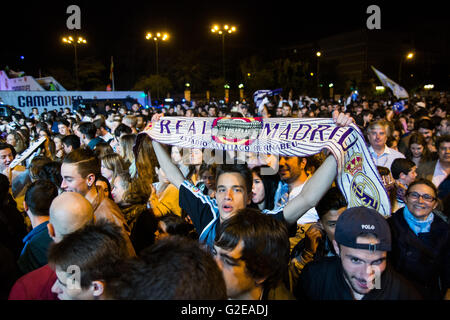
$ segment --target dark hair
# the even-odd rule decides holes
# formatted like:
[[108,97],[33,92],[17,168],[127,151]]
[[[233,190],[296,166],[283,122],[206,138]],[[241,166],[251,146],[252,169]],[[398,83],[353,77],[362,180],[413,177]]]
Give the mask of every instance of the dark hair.
[[56,185],[52,182],[48,180],[38,180],[33,182],[27,186],[24,200],[29,208],[32,214],[36,216],[49,216],[49,209],[52,202],[54,198],[58,197],[58,189]]
[[117,266],[121,276],[111,282],[107,289],[107,296],[112,299],[123,300],[223,300],[227,299],[225,282],[222,273],[211,255],[202,249],[197,241],[178,236],[170,236],[160,240],[153,245],[141,252],[141,259],[131,259]]
[[107,184],[108,192],[108,199],[109,197],[112,201],[113,200],[112,197],[112,193],[111,195],[112,189],[111,185],[109,181],[109,180],[102,175],[101,175],[97,177],[96,181],[101,181],[106,183]]
[[107,127],[104,119],[102,118],[101,118],[94,120],[93,123],[97,130],[98,129],[102,128],[106,129]]
[[261,170],[267,171],[271,170],[275,173],[275,172],[270,166],[266,165],[262,165],[251,168],[251,172],[256,174],[262,181],[264,188],[265,195],[264,196],[265,205],[265,209],[273,210],[276,204],[275,201],[275,195],[280,179],[279,174],[261,174]]
[[404,158],[396,158],[392,163],[391,167],[391,171],[393,178],[397,180],[398,179],[400,178],[400,173],[407,175],[413,167],[417,166],[416,165],[412,160]]
[[36,180],[37,179],[39,178],[39,174],[42,169],[43,166],[48,163],[52,161],[51,159],[45,156],[36,156],[31,160],[28,170],[29,168],[29,174],[31,178]]
[[422,128],[430,130],[434,130],[435,128],[434,124],[433,123],[430,119],[428,119],[424,118],[426,119],[421,119],[418,121],[416,126],[417,130],[421,128]]
[[441,143],[446,142],[450,142],[450,135],[442,135],[444,136],[439,136],[436,140],[436,141],[435,145],[437,150],[439,151],[439,150]]
[[73,164],[77,164],[78,173],[80,174],[82,178],[86,178],[90,174],[94,174],[96,178],[101,175],[101,165],[100,161],[97,156],[95,156],[94,152],[89,149],[78,148],[65,156],[62,163]]
[[114,132],[114,136],[118,138],[123,134],[132,134],[132,129],[128,126],[122,123],[121,123],[115,128]]
[[8,148],[10,149],[13,156],[15,158],[17,153],[16,152],[15,148],[11,145],[7,143],[0,142],[0,150],[3,150]]
[[38,172],[37,175],[38,179],[43,180],[48,180],[55,184],[58,187],[60,187],[63,179],[61,175],[61,163],[58,161],[52,161],[44,164]]
[[159,221],[163,222],[166,226],[166,232],[171,235],[177,235],[182,236],[189,237],[193,236],[192,231],[194,230],[194,226],[179,216],[178,216],[171,212],[169,212],[169,213],[162,216],[157,219]]
[[410,190],[413,186],[418,184],[422,184],[426,185],[432,189],[433,189],[434,195],[436,197],[437,197],[438,191],[436,187],[433,182],[427,179],[423,178],[418,178],[409,185],[406,193],[408,194]]
[[431,160],[432,156],[432,155],[428,148],[427,142],[426,142],[424,137],[421,133],[417,132],[413,132],[410,136],[408,144],[408,147],[405,153],[405,157],[409,159],[412,159],[412,153],[410,149],[412,144],[417,144],[422,145],[424,149],[423,150],[421,158],[421,162],[425,162]]
[[96,135],[97,129],[93,123],[91,122],[81,122],[78,128],[79,132],[85,135],[86,135],[87,139],[92,140],[90,139],[94,139]]
[[2,231],[0,234],[1,243],[11,250],[17,260],[23,247],[22,239],[26,236],[27,232],[23,217],[21,213],[17,208],[16,202],[9,191],[10,187],[9,179],[4,175],[0,173],[0,226]]
[[52,244],[49,249],[48,261],[53,268],[57,267],[65,271],[69,266],[74,265],[79,266],[81,273],[80,284],[82,288],[87,288],[91,285],[92,281],[99,280],[104,280],[107,287],[108,279],[117,276],[115,267],[118,262],[129,257],[129,252],[120,227],[111,222],[101,219],[95,223],[86,225],[82,228],[64,236],[61,242]]
[[264,288],[269,289],[275,287],[283,280],[286,275],[289,261],[289,252],[290,248],[288,232],[285,224],[268,215],[262,214],[260,210],[249,208],[245,208],[237,211],[237,213],[218,226],[214,245],[227,250],[233,250],[242,240],[243,244],[241,260],[245,261],[248,274],[254,279],[266,278],[264,282]]
[[227,173],[237,173],[241,175],[244,180],[247,194],[249,194],[252,192],[252,188],[253,180],[251,171],[246,164],[223,164],[217,166],[216,177],[216,183],[218,183],[220,175]]
[[62,143],[67,146],[71,146],[73,150],[80,148],[81,143],[80,142],[79,136],[71,134],[73,135],[68,135],[62,138]]
[[344,207],[347,207],[347,201],[338,187],[331,187],[319,201],[315,207],[320,220],[321,218],[331,210],[337,210]]
[[110,144],[106,142],[98,142],[95,147],[94,152],[96,155],[96,156],[100,158],[108,154],[114,153],[114,151]]
[[58,125],[61,124],[66,126],[70,128],[70,123],[66,120],[64,118],[60,118],[58,122]]

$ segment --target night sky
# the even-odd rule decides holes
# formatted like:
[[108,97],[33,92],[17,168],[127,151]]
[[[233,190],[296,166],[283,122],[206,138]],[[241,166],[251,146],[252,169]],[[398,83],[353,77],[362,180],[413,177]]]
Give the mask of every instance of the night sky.
[[317,0],[308,2],[302,1],[170,1],[166,0],[156,1],[74,1],[35,1],[31,2],[11,1],[6,6],[3,0],[0,21],[0,38],[2,42],[0,56],[0,70],[7,65],[14,70],[22,70],[37,77],[37,69],[57,66],[70,68],[73,61],[73,51],[61,43],[61,37],[69,33],[66,27],[66,21],[69,16],[65,11],[70,4],[78,4],[81,9],[81,34],[88,39],[89,46],[80,54],[101,56],[106,60],[134,47],[142,48],[146,46],[145,35],[147,31],[158,29],[168,31],[171,36],[165,50],[182,53],[200,46],[219,46],[218,40],[210,33],[212,23],[228,22],[237,26],[238,31],[233,37],[233,47],[245,50],[269,49],[317,40],[324,37],[365,27],[368,16],[365,9],[371,4],[378,4],[381,9],[381,28],[394,28],[411,29],[419,23],[430,21],[448,21],[448,12],[440,1],[418,2],[396,1],[396,4],[370,1],[340,1],[326,2]]

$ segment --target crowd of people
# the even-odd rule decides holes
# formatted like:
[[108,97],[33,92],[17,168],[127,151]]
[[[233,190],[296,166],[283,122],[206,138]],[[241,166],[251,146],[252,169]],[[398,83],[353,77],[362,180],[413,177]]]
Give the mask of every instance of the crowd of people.
[[[401,109],[394,107],[393,101],[361,98],[348,102],[313,99],[303,96],[296,99],[275,96],[261,106],[242,103],[227,105],[208,103],[193,107],[186,104],[165,108],[144,108],[139,105],[72,110],[68,108],[41,112],[36,108],[28,116],[19,110],[9,119],[2,119],[0,143],[0,254],[3,263],[0,272],[0,298],[14,300],[83,300],[106,299],[120,300],[153,299],[160,300],[183,299],[301,300],[450,300],[450,229],[449,225],[450,121],[448,95],[442,94],[436,98],[415,97],[402,102]],[[327,151],[308,157],[260,156],[246,153],[246,163],[219,163],[202,149],[183,149],[154,141],[144,131],[148,124],[169,116],[210,117],[314,118],[332,118],[339,127],[355,123],[361,130],[390,200],[391,214],[387,219],[372,208],[350,206],[336,183],[337,163]],[[12,161],[43,136],[46,140],[18,165],[10,166]],[[226,155],[233,160],[239,156],[232,151]]]

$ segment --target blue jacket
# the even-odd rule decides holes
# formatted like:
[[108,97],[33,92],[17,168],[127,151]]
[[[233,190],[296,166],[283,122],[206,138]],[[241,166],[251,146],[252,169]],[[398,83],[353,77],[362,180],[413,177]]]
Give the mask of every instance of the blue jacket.
[[24,244],[24,247],[18,260],[18,266],[21,273],[25,274],[41,267],[47,264],[47,255],[48,249],[52,241],[48,233],[47,227],[48,221],[42,223],[29,232],[23,240]]

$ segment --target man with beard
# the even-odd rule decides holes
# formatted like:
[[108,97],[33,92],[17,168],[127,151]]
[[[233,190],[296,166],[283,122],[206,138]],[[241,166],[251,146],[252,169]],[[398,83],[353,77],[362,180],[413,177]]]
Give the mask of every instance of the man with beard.
[[295,294],[298,299],[315,300],[414,300],[423,298],[407,280],[393,270],[387,263],[387,251],[391,251],[391,234],[389,226],[384,217],[374,209],[363,207],[355,207],[345,210],[339,217],[336,224],[335,237],[333,244],[337,256],[324,258],[306,265],[300,277],[299,284],[295,289]]

